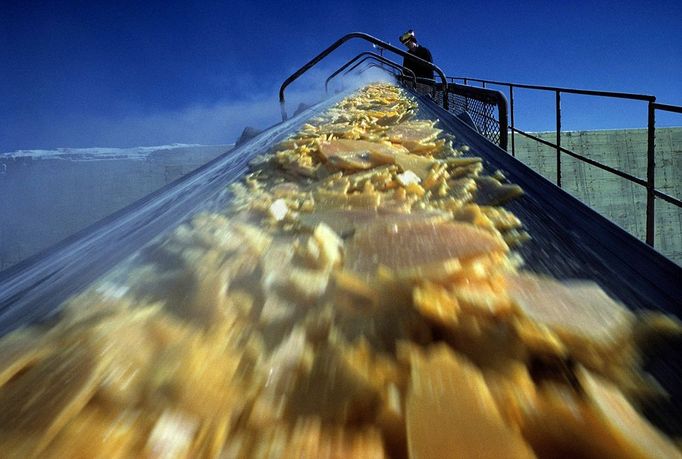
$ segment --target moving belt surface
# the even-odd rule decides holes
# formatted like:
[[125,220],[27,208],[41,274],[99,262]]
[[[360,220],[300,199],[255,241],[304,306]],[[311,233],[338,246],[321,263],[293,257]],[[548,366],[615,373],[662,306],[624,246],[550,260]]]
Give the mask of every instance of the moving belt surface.
[[440,120],[440,127],[456,137],[456,142],[468,146],[486,161],[490,170],[502,170],[511,183],[520,185],[526,194],[505,206],[519,216],[532,236],[532,240],[523,244],[520,249],[526,263],[533,271],[547,273],[559,278],[576,277],[594,279],[611,294],[632,308],[658,309],[682,317],[682,268],[555,185],[480,135],[461,119],[444,110],[428,97],[412,93],[419,99],[421,111],[427,118]]
[[[440,120],[439,126],[456,137],[457,142],[468,146],[486,161],[489,168],[502,170],[511,183],[521,185],[525,194],[505,205],[519,217],[532,237],[518,248],[528,268],[536,272],[549,274],[558,278],[581,278],[594,280],[612,296],[617,298],[631,309],[647,308],[682,317],[682,268],[531,169],[479,134],[462,120],[445,110],[428,97],[416,94],[409,88],[404,88],[419,99],[421,109],[426,117]],[[647,368],[671,395],[669,403],[648,407],[644,411],[660,427],[672,434],[682,435],[682,339],[664,343],[648,356],[649,360]]]
[[178,180],[83,230],[50,248],[0,273],[0,337],[19,327],[51,318],[63,301],[89,284],[154,238],[162,235],[190,216],[202,210],[208,210],[229,200],[227,186],[243,177],[247,171],[249,162],[258,155],[268,152],[274,145],[294,132],[309,118],[314,116],[341,98],[342,94],[324,101],[285,122],[279,123],[246,143],[222,155]]
[[[482,137],[460,120],[437,106],[427,97],[417,96],[422,116],[440,120],[439,126],[484,159],[489,173],[500,168],[511,182],[520,185],[526,194],[507,205],[521,220],[533,238],[519,248],[527,269],[563,278],[593,279],[609,293],[631,308],[657,309],[680,317],[680,268],[530,170]],[[32,259],[0,275],[0,334],[30,323],[49,319],[63,300],[86,286],[157,236],[162,235],[192,214],[224,204],[230,197],[225,187],[245,175],[250,159],[265,152],[300,126],[342,96],[337,96],[282,124],[272,128],[241,147],[213,161],[197,171],[62,243],[41,256]],[[678,342],[664,345],[649,369],[672,395],[672,403],[652,408],[649,414],[659,427],[670,433],[679,435],[680,371],[679,358],[675,355],[680,348]]]

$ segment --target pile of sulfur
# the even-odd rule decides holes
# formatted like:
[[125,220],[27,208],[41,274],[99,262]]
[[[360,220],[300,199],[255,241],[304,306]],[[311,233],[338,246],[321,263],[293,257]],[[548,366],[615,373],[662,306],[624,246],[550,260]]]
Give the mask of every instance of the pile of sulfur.
[[500,174],[486,175],[481,159],[451,143],[434,122],[416,119],[416,103],[397,87],[386,83],[369,85],[338,103],[253,163],[251,173],[231,189],[233,198],[223,210],[197,214],[65,303],[58,321],[18,330],[0,340],[0,446],[3,457],[107,457],[220,458],[269,457],[427,458],[606,457],[641,458],[682,457],[674,442],[653,427],[636,409],[638,399],[661,396],[659,387],[640,369],[641,339],[646,333],[680,333],[678,321],[651,313],[634,314],[589,280],[560,281],[530,273],[513,249],[527,237],[518,218],[500,206],[524,193]]

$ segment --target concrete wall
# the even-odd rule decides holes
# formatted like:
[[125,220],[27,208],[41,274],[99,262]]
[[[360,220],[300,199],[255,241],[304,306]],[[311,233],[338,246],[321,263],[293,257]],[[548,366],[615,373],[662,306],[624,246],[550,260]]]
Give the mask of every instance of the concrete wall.
[[[645,236],[646,189],[562,153],[562,188],[607,217],[642,240]],[[647,129],[626,129],[624,130],[578,131],[562,133],[562,146],[597,161],[646,180],[647,148]],[[682,198],[682,127],[656,129],[656,188],[678,199]],[[655,246],[657,250],[682,265],[682,210],[657,198],[656,203]],[[517,134],[515,138],[517,158],[556,184],[556,150]],[[555,144],[556,132],[544,132],[535,134]]]
[[229,145],[213,146],[177,146],[161,147],[156,150],[147,148],[142,155],[137,151],[121,150],[122,154],[80,153],[85,150],[74,150],[67,154],[24,152],[0,155],[0,271],[44,249],[177,179],[230,149]]

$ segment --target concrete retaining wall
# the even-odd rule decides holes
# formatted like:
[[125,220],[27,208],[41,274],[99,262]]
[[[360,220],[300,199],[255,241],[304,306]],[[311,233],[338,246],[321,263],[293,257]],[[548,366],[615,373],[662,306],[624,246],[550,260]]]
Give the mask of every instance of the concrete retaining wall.
[[121,150],[121,155],[83,154],[76,150],[69,154],[37,154],[30,152],[0,156],[0,271],[44,249],[177,179],[230,149],[229,145],[212,146],[174,146],[146,149],[144,153],[124,154],[129,150]]
[[[562,187],[569,192],[642,240],[645,236],[646,192],[644,188],[562,153]],[[566,132],[561,139],[562,146],[582,155],[646,180],[647,150],[647,129],[625,129],[615,130]],[[682,127],[656,129],[656,185],[658,189],[677,198],[682,198]],[[682,209],[657,199],[656,204],[656,231],[655,246],[657,250],[682,265]],[[517,158],[556,184],[556,150],[517,134],[515,138]],[[556,132],[544,132],[534,134],[555,144]]]

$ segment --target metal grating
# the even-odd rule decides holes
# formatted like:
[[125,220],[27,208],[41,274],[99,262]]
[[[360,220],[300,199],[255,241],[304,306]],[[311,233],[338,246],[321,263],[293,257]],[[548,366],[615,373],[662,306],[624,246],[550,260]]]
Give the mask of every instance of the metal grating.
[[[480,88],[469,87],[461,85],[449,84],[448,91],[449,112],[459,115],[465,112],[471,117],[479,133],[495,144],[506,150],[507,146],[507,138],[506,99],[495,94],[491,95],[492,91]],[[431,96],[440,106],[443,102],[443,93],[437,85],[423,82],[417,82],[416,93]],[[502,118],[502,130],[500,123]]]
[[[448,97],[450,104],[450,111],[456,114],[466,112],[470,115],[481,134],[495,144],[500,144],[500,125],[499,121],[496,117],[498,114],[497,106],[487,102],[456,94],[449,93]],[[438,91],[438,96],[442,97],[442,92]]]

